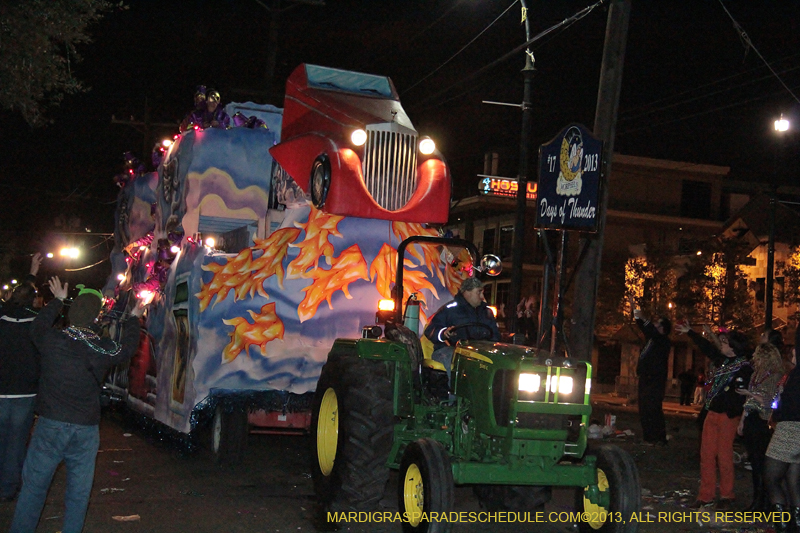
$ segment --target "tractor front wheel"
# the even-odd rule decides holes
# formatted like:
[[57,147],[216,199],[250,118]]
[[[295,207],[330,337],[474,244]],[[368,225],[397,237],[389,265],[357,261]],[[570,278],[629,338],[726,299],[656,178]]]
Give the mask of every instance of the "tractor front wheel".
[[632,513],[639,513],[641,507],[640,488],[637,468],[631,456],[619,447],[611,445],[602,445],[595,452],[598,483],[599,500],[593,503],[588,496],[594,487],[579,488],[576,495],[576,506],[578,511],[583,514],[578,526],[582,533],[635,533],[638,529],[638,522],[631,520]]
[[409,444],[403,454],[400,466],[398,500],[399,508],[403,521],[403,531],[407,533],[448,533],[453,525],[448,520],[432,522],[423,518],[434,513],[449,513],[452,509],[454,501],[454,483],[450,460],[443,446],[433,439],[423,438]]

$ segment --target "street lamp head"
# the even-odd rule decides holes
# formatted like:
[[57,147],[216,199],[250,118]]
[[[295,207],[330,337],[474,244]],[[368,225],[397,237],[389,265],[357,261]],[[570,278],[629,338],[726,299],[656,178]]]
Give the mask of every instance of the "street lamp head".
[[790,126],[790,122],[782,116],[784,115],[782,113],[780,119],[776,120],[774,124],[775,131],[780,132],[784,132],[789,130]]

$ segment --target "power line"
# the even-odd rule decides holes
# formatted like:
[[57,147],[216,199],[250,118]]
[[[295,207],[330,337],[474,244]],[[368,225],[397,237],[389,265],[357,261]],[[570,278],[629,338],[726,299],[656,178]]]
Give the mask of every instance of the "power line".
[[719,106],[688,115],[658,122],[651,123],[644,126],[618,131],[618,135],[624,135],[655,127],[673,123],[724,110],[729,109],[748,104],[771,97],[776,96],[777,92],[771,94],[761,95],[745,100],[730,103],[725,105]]
[[719,2],[725,12],[729,17],[733,23],[734,29],[738,32],[740,37],[745,45],[753,50],[772,73],[773,75],[797,102],[800,103],[800,100],[775,71],[752,42],[747,34],[738,22],[734,18],[725,6],[722,0],[719,0]]
[[[705,98],[709,98],[717,95],[757,83],[771,77],[772,76],[765,76],[760,78],[754,79],[738,85],[710,92],[675,102],[656,108],[651,109],[632,116],[626,116],[620,117],[620,122],[630,121],[660,112],[675,108],[683,104],[691,103]],[[783,71],[785,73],[800,69],[800,65]],[[772,96],[777,95],[777,92],[769,95]],[[686,94],[692,91],[688,91],[681,94]],[[714,110],[719,108],[712,108]],[[628,113],[628,111],[622,114]],[[660,100],[664,101],[665,99]]]
[[433,106],[424,108],[418,107],[430,101],[438,98],[452,89],[482,75],[484,73],[514,56],[556,31],[564,31],[576,22],[586,17],[596,8],[603,4],[607,0],[600,0],[595,3],[583,9],[571,16],[556,24],[551,26],[517,47],[495,60],[444,89],[432,95],[413,106],[416,109],[423,110]]
[[404,91],[401,96],[405,94],[418,85],[426,80],[445,66],[471,45],[508,12],[519,0],[514,0],[505,10],[488,25],[465,45],[449,58],[438,66],[432,71],[413,84]]
[[[620,120],[632,120],[643,116],[675,107],[681,104],[695,101],[703,98],[710,97],[728,91],[740,88],[757,83],[771,77],[772,76],[764,76],[721,89],[703,93],[698,96],[694,96],[673,102],[657,108],[652,108],[652,106],[678,98],[695,93],[703,89],[710,88],[723,83],[752,73],[764,67],[755,67],[744,72],[739,73],[695,87],[667,97],[657,99],[651,102],[630,108],[621,112]],[[800,66],[793,66],[782,70],[784,74],[798,69]],[[781,61],[794,59],[800,55],[800,54],[795,54],[781,59]],[[643,109],[640,113],[631,115],[631,114]]]

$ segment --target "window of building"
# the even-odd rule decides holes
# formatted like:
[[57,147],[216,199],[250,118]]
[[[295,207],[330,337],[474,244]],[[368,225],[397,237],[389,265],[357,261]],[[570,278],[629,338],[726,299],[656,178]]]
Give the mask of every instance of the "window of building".
[[496,152],[486,152],[484,158],[484,175],[498,176],[499,154]]
[[755,288],[755,298],[756,302],[763,304],[765,303],[766,287],[765,278],[757,278]]
[[506,260],[511,259],[513,248],[514,225],[500,226],[499,249],[499,253],[502,260]]
[[482,254],[491,254],[496,253],[495,246],[496,231],[495,228],[488,228],[483,230],[482,249]]
[[711,219],[711,184],[707,182],[685,180],[682,182],[681,203],[680,213],[682,217],[705,219]]

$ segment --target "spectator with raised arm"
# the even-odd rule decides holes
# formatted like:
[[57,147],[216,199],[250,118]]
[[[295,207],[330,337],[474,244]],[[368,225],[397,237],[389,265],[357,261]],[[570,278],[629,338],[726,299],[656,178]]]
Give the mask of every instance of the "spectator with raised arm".
[[0,311],[0,501],[14,501],[20,488],[22,467],[25,457],[27,443],[34,418],[34,407],[38,385],[40,364],[39,355],[30,335],[30,327],[37,314],[33,307],[37,293],[35,280],[42,261],[42,255],[38,253],[32,257],[29,274],[23,282],[14,289],[10,301],[5,303]]
[[41,372],[36,408],[39,414],[22,471],[22,486],[11,526],[11,533],[33,533],[36,529],[55,470],[62,461],[66,464],[66,487],[63,532],[78,533],[83,527],[94,477],[96,455],[99,447],[100,394],[105,373],[114,365],[126,362],[134,355],[139,339],[139,317],[144,311],[140,300],[123,324],[120,343],[101,337],[95,330],[95,321],[101,309],[102,296],[97,290],[82,288],[68,310],[69,326],[63,329],[53,326],[59,317],[67,295],[67,285],[54,276],[48,283],[54,297],[41,311],[32,323],[31,335],[41,355]]
[[669,356],[671,348],[671,342],[669,338],[671,331],[671,322],[665,316],[652,321],[644,318],[640,309],[636,308],[634,298],[630,297],[630,302],[636,324],[645,336],[645,344],[641,350],[637,365],[639,414],[642,431],[643,440],[646,445],[658,445],[662,446],[667,444],[666,424],[663,412],[663,402],[665,395]]
[[[676,331],[687,334],[694,343],[714,364],[714,369],[707,380],[712,384],[705,400],[706,415],[701,436],[700,465],[701,476],[699,493],[692,508],[708,510],[715,502],[717,479],[717,464],[719,469],[720,497],[716,509],[721,511],[730,509],[735,499],[733,445],[743,408],[745,397],[735,391],[748,386],[752,372],[752,368],[748,359],[751,352],[747,338],[738,331],[723,332],[718,335],[719,347],[693,330],[687,320],[676,325]],[[710,338],[714,334],[708,329],[706,333]]]

